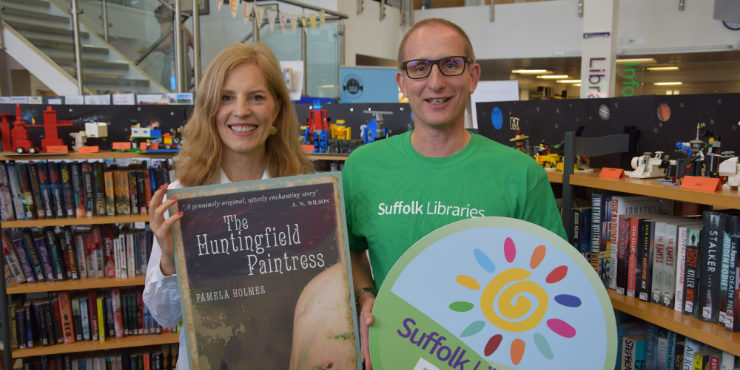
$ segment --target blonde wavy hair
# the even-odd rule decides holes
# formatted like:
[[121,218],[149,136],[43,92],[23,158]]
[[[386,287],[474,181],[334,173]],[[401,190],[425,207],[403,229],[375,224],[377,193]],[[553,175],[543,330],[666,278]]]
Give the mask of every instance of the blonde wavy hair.
[[271,177],[278,177],[305,174],[313,171],[313,166],[302,151],[298,140],[299,128],[298,119],[293,106],[277,59],[266,45],[260,43],[248,44],[234,44],[221,51],[208,65],[198,89],[192,115],[184,127],[182,149],[176,158],[176,177],[183,186],[195,186],[218,183],[220,176],[223,144],[218,133],[216,125],[216,115],[221,103],[222,91],[226,78],[235,67],[244,63],[254,63],[266,78],[268,88],[276,99],[279,107],[279,112],[273,125],[278,131],[267,139],[265,158],[267,171]]

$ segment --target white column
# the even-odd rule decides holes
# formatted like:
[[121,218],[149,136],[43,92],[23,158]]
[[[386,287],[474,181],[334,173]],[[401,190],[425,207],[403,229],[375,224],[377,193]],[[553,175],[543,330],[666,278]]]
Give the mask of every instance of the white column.
[[581,81],[580,98],[598,98],[614,96],[615,86],[615,61],[616,57],[618,5],[619,0],[584,0],[582,55],[581,64]]

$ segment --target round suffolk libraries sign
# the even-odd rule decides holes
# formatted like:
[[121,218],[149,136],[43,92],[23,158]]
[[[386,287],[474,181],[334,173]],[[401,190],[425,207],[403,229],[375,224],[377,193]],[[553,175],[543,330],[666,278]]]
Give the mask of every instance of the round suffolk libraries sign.
[[514,369],[613,369],[616,358],[617,339],[614,312],[605,289],[593,268],[569,243],[550,231],[525,221],[499,217],[485,217],[456,222],[434,231],[412,246],[392,268],[379,292],[373,311],[375,321],[370,331],[370,348],[373,367],[377,369],[448,369],[471,370]]

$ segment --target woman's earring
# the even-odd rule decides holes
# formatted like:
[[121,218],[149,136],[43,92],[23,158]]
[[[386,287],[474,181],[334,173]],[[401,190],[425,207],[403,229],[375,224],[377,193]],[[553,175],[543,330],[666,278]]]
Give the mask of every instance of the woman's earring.
[[277,132],[277,128],[274,126],[272,126],[270,130],[270,135],[275,135]]

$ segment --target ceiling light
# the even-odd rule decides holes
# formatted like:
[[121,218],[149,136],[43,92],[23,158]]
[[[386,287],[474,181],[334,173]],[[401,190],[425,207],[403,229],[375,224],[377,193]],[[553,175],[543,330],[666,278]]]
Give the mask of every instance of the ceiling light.
[[682,82],[657,82],[653,84],[656,86],[671,86],[682,85]]
[[676,66],[660,66],[658,67],[647,67],[645,68],[649,71],[678,71],[680,67]]
[[572,85],[576,87],[581,87],[581,83],[577,83],[575,84]]
[[558,80],[555,82],[560,83],[581,83],[581,80],[579,79],[564,79],[562,80]]
[[525,74],[537,74],[552,73],[551,71],[544,69],[517,69],[511,71],[512,73]]
[[535,76],[539,79],[566,79],[570,76],[568,75],[537,75],[539,76]]
[[627,58],[623,59],[616,59],[616,63],[656,63],[656,60],[653,58]]

